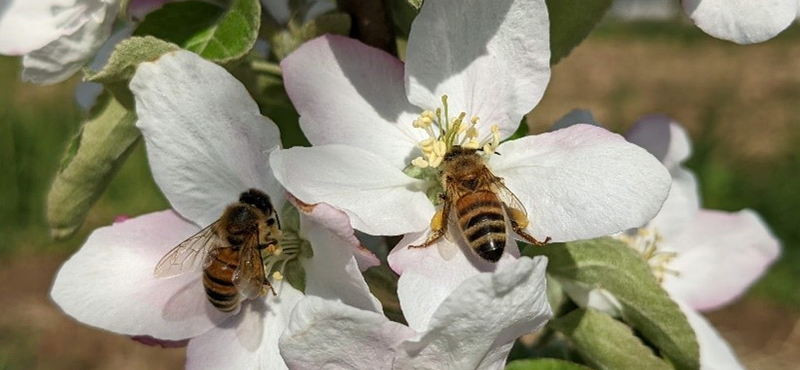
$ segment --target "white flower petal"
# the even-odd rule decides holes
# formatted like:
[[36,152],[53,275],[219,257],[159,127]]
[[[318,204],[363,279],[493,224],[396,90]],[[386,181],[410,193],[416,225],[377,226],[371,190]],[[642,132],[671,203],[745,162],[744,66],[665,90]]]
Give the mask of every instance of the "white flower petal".
[[401,275],[398,281],[397,293],[405,317],[410,327],[418,331],[425,331],[431,318],[444,300],[462,283],[467,279],[482,272],[496,271],[516,262],[519,255],[516,243],[510,238],[504,256],[496,263],[487,261],[476,255],[459,235],[457,244],[445,238],[426,248],[408,248],[408,245],[419,245],[428,238],[429,231],[407,234],[397,245],[387,258],[392,269]]
[[624,136],[627,140],[645,149],[658,159],[670,171],[679,167],[684,161],[690,157],[692,151],[690,139],[685,129],[679,124],[667,117],[662,115],[648,115],[639,119],[629,130]]
[[145,138],[149,163],[157,183],[174,208],[183,216],[203,226],[207,225],[219,218],[225,206],[237,200],[240,193],[250,188],[257,188],[268,193],[275,205],[283,204],[284,194],[269,168],[268,153],[279,145],[279,133],[275,124],[259,113],[258,107],[241,84],[222,68],[187,51],[178,51],[163,56],[153,63],[141,63],[130,85],[136,99],[137,123]]
[[72,32],[65,34],[41,48],[26,54],[23,60],[22,80],[40,84],[55,84],[68,78],[83,67],[110,36],[118,9],[118,3],[95,2],[89,6],[76,22],[80,25]]
[[492,1],[470,0],[442,0],[426,2],[412,25],[406,53],[406,84],[409,101],[422,108],[433,110],[440,105],[441,95],[448,94],[450,111],[454,117],[464,110],[469,117],[478,115],[482,126],[499,125],[502,137],[507,137],[516,130],[523,116],[533,109],[542,97],[550,77],[549,20],[544,0],[510,0]]
[[695,334],[699,346],[700,354],[700,370],[745,370],[745,367],[740,363],[735,354],[728,344],[703,316],[692,308],[686,303],[679,300],[675,300],[679,307],[686,317]]
[[700,202],[697,182],[693,174],[680,165],[691,156],[692,149],[689,137],[685,129],[679,124],[664,115],[648,115],[639,119],[625,135],[627,140],[642,147],[659,159],[670,172],[673,180],[669,195],[658,215],[652,220],[650,225],[654,227],[665,237],[670,237],[686,227],[700,207]]
[[278,344],[281,335],[287,326],[293,309],[304,296],[288,284],[281,284],[278,288],[278,296],[268,294],[266,299],[252,300],[243,304],[239,314],[222,325],[214,328],[203,335],[190,340],[187,350],[186,370],[249,369],[277,370],[288,369],[281,356]]
[[518,337],[539,329],[553,316],[546,297],[545,267],[548,261],[544,258],[531,259],[524,256],[516,263],[495,273],[482,273],[463,282],[440,306],[430,321],[427,331],[402,344],[394,366],[401,369],[502,369],[511,346]]
[[327,203],[345,212],[351,219],[354,228],[373,235],[397,235],[421,230],[427,227],[434,212],[433,206],[422,191],[419,192],[421,180],[414,179],[404,174],[380,156],[355,147],[342,145],[327,145],[308,148],[297,147],[273,152],[269,159],[276,177],[287,190],[305,203]]
[[496,149],[501,155],[492,156],[489,165],[496,176],[504,178],[505,184],[520,200],[527,209],[530,224],[526,230],[540,241],[549,236],[555,241],[567,241],[602,236],[641,226],[654,217],[668,194],[671,183],[669,173],[654,157],[638,146],[628,143],[620,136],[591,125],[577,125],[568,128],[535,136],[529,136],[503,143]]
[[665,238],[670,238],[682,232],[692,221],[696,213],[700,208],[700,202],[697,182],[693,173],[681,167],[671,170],[672,179],[673,179],[669,194],[658,214],[651,221],[649,225],[654,228]]
[[761,1],[749,0],[682,0],[681,3],[686,13],[701,30],[714,37],[742,44],[758,43],[770,39],[788,27],[796,19],[798,4],[796,0],[765,0]]
[[[299,207],[300,213],[300,224],[302,237],[310,242],[314,251],[313,258],[302,260],[306,275],[306,285],[305,294],[316,296],[331,300],[338,300],[357,308],[378,312],[382,312],[381,304],[371,293],[361,272],[355,256],[358,248],[364,249],[355,237],[347,216],[343,213],[324,203],[311,206]],[[375,265],[379,264],[379,260],[373,256]]]
[[404,340],[412,337],[416,334],[407,327],[389,320],[381,314],[357,309],[335,301],[330,301],[310,296],[298,303],[289,326],[280,341],[281,353],[292,370],[315,370],[319,369],[364,370],[391,369],[396,347]]
[[383,157],[396,168],[402,169],[409,163],[418,142],[426,137],[425,132],[411,126],[421,110],[407,103],[403,82],[403,63],[393,56],[349,38],[328,35],[307,42],[290,55],[281,63],[286,89],[300,115],[300,124],[309,141],[314,145],[333,144],[343,144],[355,146]]
[[780,254],[780,244],[756,213],[750,210],[745,210],[735,213],[706,210],[701,210],[685,231],[676,237],[665,241],[662,250],[677,252],[677,256],[667,267],[678,272],[678,276],[666,275],[663,287],[674,296],[686,302],[692,307],[699,310],[713,309],[729,303],[740,296],[766,269]]
[[148,335],[161,339],[176,340],[197,336],[229,317],[208,304],[199,273],[190,273],[167,279],[158,279],[153,276],[153,270],[159,260],[179,243],[200,230],[196,226],[182,219],[172,211],[163,211],[138,217],[95,230],[81,249],[64,264],[56,277],[51,293],[53,300],[69,315],[86,324],[127,335]]
[[7,55],[22,55],[42,47],[68,32],[70,24],[84,9],[90,1],[84,0],[4,0],[0,14],[0,54]]

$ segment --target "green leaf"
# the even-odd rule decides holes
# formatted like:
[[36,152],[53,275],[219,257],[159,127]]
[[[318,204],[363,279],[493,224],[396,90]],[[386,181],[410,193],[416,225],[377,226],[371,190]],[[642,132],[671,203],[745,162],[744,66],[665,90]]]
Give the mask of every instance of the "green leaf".
[[140,63],[152,61],[169,52],[179,50],[179,46],[151,37],[132,37],[121,42],[117,45],[103,69],[95,73],[86,70],[86,81],[102,83],[115,97],[118,102],[128,109],[133,110],[133,96],[128,87],[128,83],[135,73],[136,69]]
[[135,114],[110,96],[106,94],[91,118],[85,122],[79,134],[75,137],[70,145],[48,195],[47,215],[52,237],[56,239],[65,239],[72,235],[83,223],[90,208],[102,194],[115,174],[130,152],[140,135],[135,126]]
[[591,368],[572,362],[556,359],[546,358],[543,359],[517,360],[510,363],[506,366],[505,370],[592,370]]
[[677,369],[696,370],[699,366],[699,351],[695,336],[685,317],[678,307],[661,287],[651,272],[647,263],[623,242],[607,237],[592,240],[530,248],[525,251],[529,255],[543,255],[548,257],[548,274],[566,283],[579,283],[589,287],[601,288],[613,294],[620,303],[622,319],[633,327],[657,348],[672,362]]
[[143,21],[139,24],[134,32],[134,36],[152,36],[185,47],[194,36],[214,26],[225,12],[225,8],[207,2],[197,1],[184,1],[182,2],[173,2],[164,4],[161,8],[147,15]]
[[172,42],[209,60],[222,64],[242,58],[251,50],[257,38],[260,25],[261,4],[259,0],[233,0],[227,10],[206,2],[194,1],[168,3],[158,10],[148,15],[133,34],[141,36],[150,35]]
[[555,64],[570,53],[572,49],[581,43],[595,26],[603,17],[611,5],[613,0],[596,0],[592,1],[578,0],[546,0],[550,22],[551,60],[551,64]]
[[527,121],[527,120],[524,116],[520,124],[515,132],[509,137],[505,140],[503,141],[513,140],[526,136],[529,132],[529,127]]
[[578,309],[562,317],[551,321],[548,325],[566,336],[587,361],[601,370],[626,370],[630,369],[671,370],[671,366],[655,355],[650,348],[643,344],[639,338],[635,336],[631,328],[608,315],[591,309]]

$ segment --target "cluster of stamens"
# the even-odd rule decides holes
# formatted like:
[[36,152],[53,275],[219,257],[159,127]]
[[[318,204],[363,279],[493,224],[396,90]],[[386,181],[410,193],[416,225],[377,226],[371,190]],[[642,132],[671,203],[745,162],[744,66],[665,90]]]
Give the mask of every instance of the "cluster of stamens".
[[421,113],[419,117],[413,121],[413,126],[424,130],[428,133],[429,137],[419,142],[418,146],[421,150],[423,155],[412,160],[412,165],[419,168],[437,168],[442,162],[445,156],[454,145],[474,149],[482,149],[484,153],[489,155],[493,154],[500,141],[499,129],[497,125],[491,126],[491,133],[479,141],[479,131],[477,125],[480,117],[474,116],[465,122],[467,114],[462,111],[457,116],[451,117],[449,112],[447,95],[442,95],[442,106],[434,112],[427,110]]
[[296,233],[281,233],[280,243],[272,245],[265,249],[264,264],[264,270],[267,274],[271,274],[272,279],[276,281],[281,281],[284,277],[284,273],[287,263],[296,258],[301,254],[301,249],[303,241]]
[[646,261],[650,267],[651,271],[655,276],[660,285],[667,275],[678,276],[679,272],[668,267],[671,262],[678,254],[674,252],[659,251],[659,245],[663,239],[660,233],[656,230],[652,230],[647,227],[642,227],[631,233],[623,233],[617,237],[630,247],[641,254],[642,259]]

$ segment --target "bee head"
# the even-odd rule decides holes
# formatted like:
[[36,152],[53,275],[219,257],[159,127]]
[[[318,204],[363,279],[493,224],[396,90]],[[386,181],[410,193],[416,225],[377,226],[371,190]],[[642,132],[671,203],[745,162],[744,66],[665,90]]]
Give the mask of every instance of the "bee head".
[[268,216],[272,214],[274,210],[268,195],[260,190],[251,188],[241,194],[239,200],[240,202],[254,206]]

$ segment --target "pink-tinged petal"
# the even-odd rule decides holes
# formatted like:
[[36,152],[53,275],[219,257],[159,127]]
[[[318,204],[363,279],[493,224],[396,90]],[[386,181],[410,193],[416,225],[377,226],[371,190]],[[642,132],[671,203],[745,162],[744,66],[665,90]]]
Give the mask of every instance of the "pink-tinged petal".
[[64,34],[69,32],[70,25],[83,11],[88,1],[74,0],[5,0],[0,11],[0,54],[7,55],[22,55],[42,47],[55,40]]
[[666,290],[676,297],[684,301],[697,310],[707,310],[717,308],[727,304],[740,296],[773,263],[780,253],[780,243],[772,234],[767,226],[754,211],[746,210],[734,213],[706,210],[701,210],[683,233],[672,239],[665,239],[662,251],[677,251],[677,257],[668,265],[669,269],[677,271],[678,276],[667,275],[663,285]]
[[51,293],[53,300],[69,315],[86,324],[127,335],[145,335],[168,340],[178,340],[202,334],[229,317],[214,308],[207,301],[199,273],[188,272],[182,275],[166,279],[155,278],[152,273],[157,262],[175,246],[199,230],[196,226],[182,219],[172,211],[163,211],[138,217],[94,231],[81,249],[64,264],[56,277]]
[[241,193],[249,188],[257,188],[269,194],[274,205],[283,204],[284,193],[272,174],[268,160],[268,153],[279,146],[279,131],[273,122],[260,114],[259,109],[242,84],[221,67],[187,51],[178,51],[161,56],[156,62],[141,63],[130,85],[136,99],[137,125],[141,130],[145,139],[149,163],[157,183],[174,208],[183,216],[203,226],[207,225],[219,218],[226,205],[236,201]]
[[395,350],[401,342],[414,336],[415,332],[407,327],[389,320],[381,314],[362,310],[337,302],[310,296],[298,303],[290,323],[280,342],[281,353],[291,370],[344,369],[352,370],[401,369],[392,366]]
[[118,3],[93,2],[90,6],[88,3],[87,7],[71,27],[77,28],[67,33],[44,46],[25,55],[23,59],[23,65],[22,80],[39,84],[55,84],[68,78],[88,63],[109,37],[118,11]]
[[503,178],[508,189],[515,194],[526,208],[530,224],[526,230],[540,241],[549,236],[555,241],[566,241],[590,238],[607,235],[643,225],[656,215],[668,194],[671,181],[669,173],[654,157],[641,148],[626,141],[620,136],[591,125],[576,125],[562,130],[505,142],[498,147],[497,152],[501,154],[492,157],[488,163],[495,175]]
[[[310,242],[314,252],[313,258],[302,260],[306,275],[306,295],[312,295],[331,300],[338,300],[357,308],[378,312],[382,312],[381,304],[371,293],[358,265],[355,255],[361,253],[371,253],[362,247],[350,226],[349,219],[345,214],[324,203],[313,205],[305,205],[295,201],[300,211],[300,223],[301,237]],[[378,265],[380,261],[372,254],[374,264]]]
[[502,369],[511,346],[518,337],[539,329],[553,316],[546,297],[546,286],[545,271],[547,262],[545,258],[531,259],[523,256],[515,263],[494,273],[482,273],[465,281],[441,304],[429,323],[427,331],[404,343],[398,352],[394,367],[402,369]]
[[179,340],[175,341],[158,339],[150,336],[134,336],[130,338],[135,341],[143,344],[149,346],[165,348],[180,348],[185,347],[189,344],[189,339]]
[[289,323],[291,312],[304,295],[286,283],[277,285],[278,295],[268,294],[266,299],[252,300],[243,304],[239,314],[224,324],[214,328],[203,335],[190,340],[187,350],[186,370],[247,369],[278,370],[287,368],[280,354],[278,342],[281,335]]
[[450,110],[454,116],[463,110],[469,117],[480,116],[480,126],[499,125],[503,139],[516,130],[521,119],[541,100],[550,76],[549,20],[544,0],[508,0],[492,1],[470,0],[427,1],[413,22],[406,53],[406,84],[409,101],[422,108],[433,110],[441,105],[441,95],[448,94]]
[[307,42],[282,61],[281,66],[287,91],[300,116],[300,124],[309,141],[314,145],[333,144],[344,144],[358,147],[382,157],[394,167],[402,169],[409,163],[418,142],[426,137],[425,132],[411,125],[421,111],[407,102],[403,82],[403,63],[393,56],[349,38],[328,35]]
[[685,12],[701,30],[714,37],[735,42],[741,44],[748,44],[762,42],[770,39],[785,29],[793,22],[797,15],[798,4],[796,0],[766,0],[762,1],[746,0],[682,0],[681,3]]
[[639,119],[629,130],[624,137],[629,141],[644,148],[659,160],[670,171],[680,166],[682,162],[689,158],[692,150],[689,136],[683,127],[668,117],[661,115],[648,115]]
[[297,147],[273,152],[270,158],[270,163],[277,178],[287,191],[306,203],[326,203],[345,212],[350,218],[354,228],[373,235],[397,235],[425,229],[434,213],[434,207],[421,190],[424,182],[407,176],[380,156],[356,147],[335,144],[308,148]]
[[428,231],[424,233],[414,233],[406,235],[391,252],[388,258],[389,264],[394,271],[401,275],[398,281],[398,297],[405,317],[410,327],[418,331],[424,331],[428,325],[430,320],[442,302],[461,284],[469,278],[482,272],[497,271],[510,264],[515,263],[519,255],[516,243],[510,239],[503,257],[496,263],[487,261],[473,253],[463,239],[459,237],[457,243],[445,238],[426,248],[408,248],[408,245],[419,245],[427,239]]
[[363,246],[357,237],[351,225],[349,217],[344,213],[324,203],[308,204],[302,202],[290,194],[286,198],[294,205],[306,216],[304,220],[311,226],[316,227],[322,227],[329,230],[336,243],[353,254],[358,262],[359,269],[363,271],[370,267],[377,266],[380,264],[379,258],[372,252]]
[[745,368],[739,361],[737,357],[729,345],[702,315],[693,309],[686,303],[679,300],[675,300],[679,307],[686,317],[695,334],[699,346],[700,354],[700,370],[745,370]]

